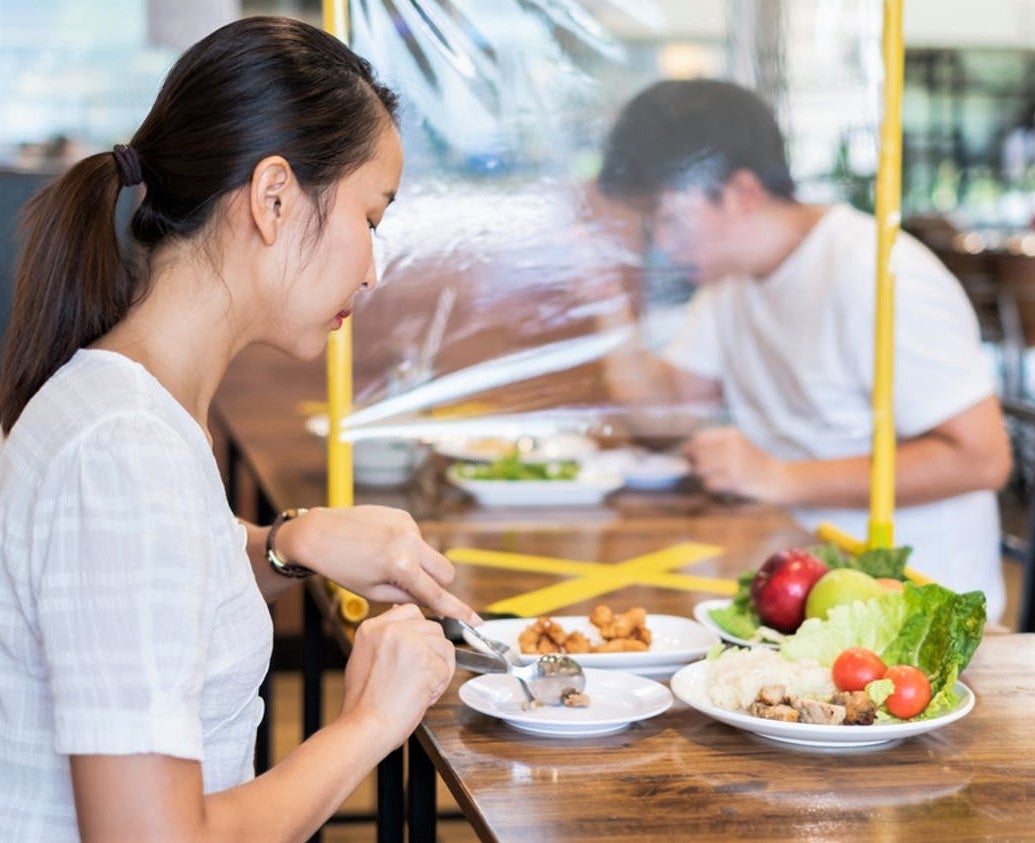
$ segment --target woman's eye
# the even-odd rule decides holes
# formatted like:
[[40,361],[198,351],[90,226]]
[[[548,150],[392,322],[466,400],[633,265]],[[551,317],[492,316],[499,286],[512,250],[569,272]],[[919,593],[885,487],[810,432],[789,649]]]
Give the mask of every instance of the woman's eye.
[[368,227],[372,234],[377,235],[377,228],[376,224],[368,220]]

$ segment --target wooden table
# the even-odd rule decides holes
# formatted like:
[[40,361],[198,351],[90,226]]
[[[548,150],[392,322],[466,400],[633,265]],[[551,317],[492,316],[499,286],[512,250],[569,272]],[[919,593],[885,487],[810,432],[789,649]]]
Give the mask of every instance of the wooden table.
[[802,750],[765,741],[716,722],[678,702],[664,714],[615,735],[574,741],[527,736],[458,702],[455,686],[426,716],[416,736],[481,838],[486,841],[637,841],[696,840],[951,841],[1032,839],[1031,821],[1035,807],[1035,727],[1029,705],[1035,690],[1035,635],[987,636],[963,678],[977,696],[976,708],[958,724],[885,748],[848,754]]
[[[1035,692],[1035,636],[987,636],[964,678],[977,694],[977,708],[960,723],[879,751],[823,755],[765,742],[714,722],[678,703],[668,712],[615,735],[571,741],[528,736],[460,704],[456,690],[470,675],[461,673],[441,701],[430,709],[410,745],[410,841],[434,840],[434,771],[438,771],[481,838],[500,841],[722,839],[916,840],[1021,839],[1035,804],[1035,726],[1028,710]],[[759,505],[717,503],[688,486],[671,493],[616,493],[603,508],[559,510],[480,510],[437,482],[433,466],[405,493],[357,493],[357,499],[397,504],[415,513],[428,540],[445,552],[465,548],[610,564],[686,543],[722,548],[675,571],[693,576],[730,578],[759,564],[771,551],[810,540],[780,511]],[[253,475],[272,509],[319,503],[323,497],[323,443],[304,431],[296,402],[319,397],[322,386],[320,367],[302,366],[266,352],[254,352],[234,365],[213,412],[243,466]],[[459,564],[454,591],[480,609],[500,599],[558,582],[557,574]],[[690,614],[694,604],[715,594],[633,584],[600,597],[590,596],[564,607],[564,614],[580,614],[602,600],[620,609],[640,604],[657,613]],[[380,825],[379,839],[402,839],[401,814]],[[384,785],[397,787],[397,767]]]

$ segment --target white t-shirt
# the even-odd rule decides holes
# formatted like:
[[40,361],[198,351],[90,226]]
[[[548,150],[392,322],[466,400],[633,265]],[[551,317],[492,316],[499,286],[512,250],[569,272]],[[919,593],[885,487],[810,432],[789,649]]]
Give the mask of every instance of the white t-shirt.
[[201,427],[143,367],[111,351],[83,350],[50,379],[27,406],[0,451],[0,836],[13,842],[78,840],[68,755],[156,753],[201,761],[205,792],[219,791],[252,778],[255,734],[264,709],[257,690],[268,668],[272,647],[272,623],[245,551],[245,532],[228,507],[217,466]]
[[[873,218],[844,205],[830,208],[786,261],[767,279],[728,279],[701,287],[689,303],[682,329],[662,353],[676,367],[720,381],[732,419],[749,440],[769,453],[786,460],[841,458],[871,453],[874,352],[876,226]],[[904,233],[899,236],[891,259],[895,277],[894,425],[900,439],[919,435],[994,393],[993,375],[981,350],[977,319],[958,282],[925,247]],[[1005,604],[1000,555],[1000,529],[996,496],[990,491],[971,493],[923,505],[897,508],[894,517],[894,543],[913,546],[910,565],[956,591],[984,590],[990,619],[999,619]],[[865,540],[869,513],[863,510],[811,508],[794,511],[803,525],[812,531],[823,520]]]

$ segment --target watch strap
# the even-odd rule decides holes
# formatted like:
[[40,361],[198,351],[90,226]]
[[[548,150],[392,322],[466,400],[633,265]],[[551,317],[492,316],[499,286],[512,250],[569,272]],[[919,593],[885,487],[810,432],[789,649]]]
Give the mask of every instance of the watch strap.
[[303,565],[289,563],[278,553],[275,543],[277,533],[283,524],[307,512],[305,508],[286,509],[278,514],[274,520],[268,532],[266,542],[266,558],[272,569],[281,575],[290,578],[300,579],[305,578],[313,574],[313,570]]

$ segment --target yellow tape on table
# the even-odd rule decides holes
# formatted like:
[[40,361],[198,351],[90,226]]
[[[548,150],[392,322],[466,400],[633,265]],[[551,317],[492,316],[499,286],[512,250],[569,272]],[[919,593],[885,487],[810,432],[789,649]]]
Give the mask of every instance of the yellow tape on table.
[[549,614],[557,609],[633,585],[642,585],[688,591],[701,591],[729,596],[736,592],[736,582],[726,579],[701,577],[672,573],[670,569],[680,567],[720,555],[723,547],[686,542],[613,564],[609,564],[468,548],[454,548],[445,553],[452,562],[486,567],[570,576],[568,580],[498,601],[487,607],[489,611],[510,613],[525,617]]

